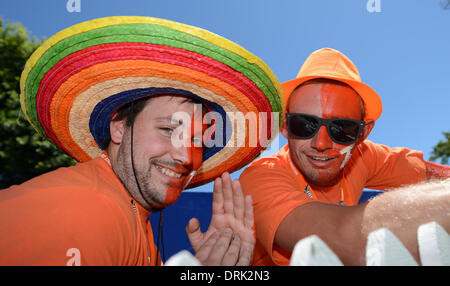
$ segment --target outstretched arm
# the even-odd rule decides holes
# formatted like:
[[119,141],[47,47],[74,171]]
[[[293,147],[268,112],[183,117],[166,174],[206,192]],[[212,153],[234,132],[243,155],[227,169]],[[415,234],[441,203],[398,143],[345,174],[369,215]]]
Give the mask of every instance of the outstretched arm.
[[276,233],[274,243],[286,249],[291,250],[299,240],[313,234],[318,235],[338,256],[345,265],[365,265],[365,258],[367,238],[369,233],[382,227],[386,227],[397,236],[411,253],[418,263],[420,263],[417,242],[417,229],[421,225],[434,220],[450,232],[450,189],[450,180],[438,182],[426,183],[411,186],[382,194],[367,202],[358,206],[344,207],[316,202],[312,202],[298,207],[288,214],[281,223]]
[[205,233],[201,233],[199,221],[195,218],[191,219],[186,227],[186,232],[193,248],[196,254],[196,258],[204,265],[237,265],[241,266],[251,264],[255,242],[253,227],[254,223],[253,216],[253,210],[251,196],[244,197],[238,179],[232,182],[229,173],[224,173],[221,177],[217,178],[214,183],[213,201],[212,208],[212,216],[209,228]]
[[450,166],[440,164],[428,161],[425,161],[427,180],[440,179],[445,179],[450,178]]

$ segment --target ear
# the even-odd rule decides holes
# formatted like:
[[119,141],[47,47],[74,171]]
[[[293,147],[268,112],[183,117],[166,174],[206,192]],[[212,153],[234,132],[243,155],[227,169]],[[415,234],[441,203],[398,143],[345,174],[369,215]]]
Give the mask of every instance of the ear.
[[363,128],[359,137],[357,141],[357,144],[359,144],[361,143],[368,137],[372,130],[375,124],[375,121],[371,120],[367,120],[369,121],[366,121],[366,125]]
[[120,144],[122,140],[125,130],[125,121],[126,119],[122,120],[116,120],[118,121],[111,120],[110,125],[110,130],[111,142],[115,144]]

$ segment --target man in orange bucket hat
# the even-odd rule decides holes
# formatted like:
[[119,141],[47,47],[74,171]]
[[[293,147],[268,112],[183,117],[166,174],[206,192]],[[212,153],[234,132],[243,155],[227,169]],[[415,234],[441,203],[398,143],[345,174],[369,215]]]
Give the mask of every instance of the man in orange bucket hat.
[[346,265],[364,265],[367,234],[381,227],[387,227],[403,241],[414,257],[418,260],[416,235],[418,226],[431,220],[441,221],[446,229],[450,231],[450,224],[434,206],[450,207],[450,192],[441,192],[441,198],[424,193],[405,190],[383,194],[366,203],[358,204],[364,188],[388,190],[433,179],[442,179],[450,177],[450,167],[425,161],[421,152],[404,148],[391,148],[365,140],[382,112],[382,102],[374,90],[362,82],[358,70],[352,61],[339,51],[327,47],[312,53],[305,61],[296,78],[281,84],[285,98],[286,112],[281,132],[289,141],[276,155],[254,161],[242,174],[240,179],[245,195],[252,195],[256,230],[256,242],[253,265],[288,265],[291,253],[296,243],[301,239],[314,234],[323,239]]

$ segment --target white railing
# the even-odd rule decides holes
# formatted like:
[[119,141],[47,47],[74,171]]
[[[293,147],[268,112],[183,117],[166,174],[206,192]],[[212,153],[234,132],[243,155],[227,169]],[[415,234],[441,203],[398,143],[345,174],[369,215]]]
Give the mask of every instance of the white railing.
[[[401,242],[392,232],[385,228],[381,228],[369,234],[366,249],[366,266],[417,266],[419,265]],[[419,226],[417,234],[418,248],[422,266],[450,266],[450,236],[436,221]],[[290,266],[342,266],[343,264],[335,253],[316,235],[312,235],[301,240],[295,245],[290,262]],[[170,258],[165,264],[165,266],[200,266],[200,263],[189,251],[183,250]]]

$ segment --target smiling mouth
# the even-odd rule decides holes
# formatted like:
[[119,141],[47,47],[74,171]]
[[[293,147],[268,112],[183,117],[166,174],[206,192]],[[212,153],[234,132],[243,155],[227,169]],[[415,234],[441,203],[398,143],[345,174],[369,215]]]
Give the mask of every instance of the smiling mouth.
[[323,157],[307,156],[311,159],[316,161],[323,162],[329,161],[335,159],[334,157]]
[[155,164],[156,169],[160,171],[163,174],[169,177],[177,179],[182,177],[183,175],[184,177],[184,173],[177,172],[172,170],[173,169],[166,168]]

